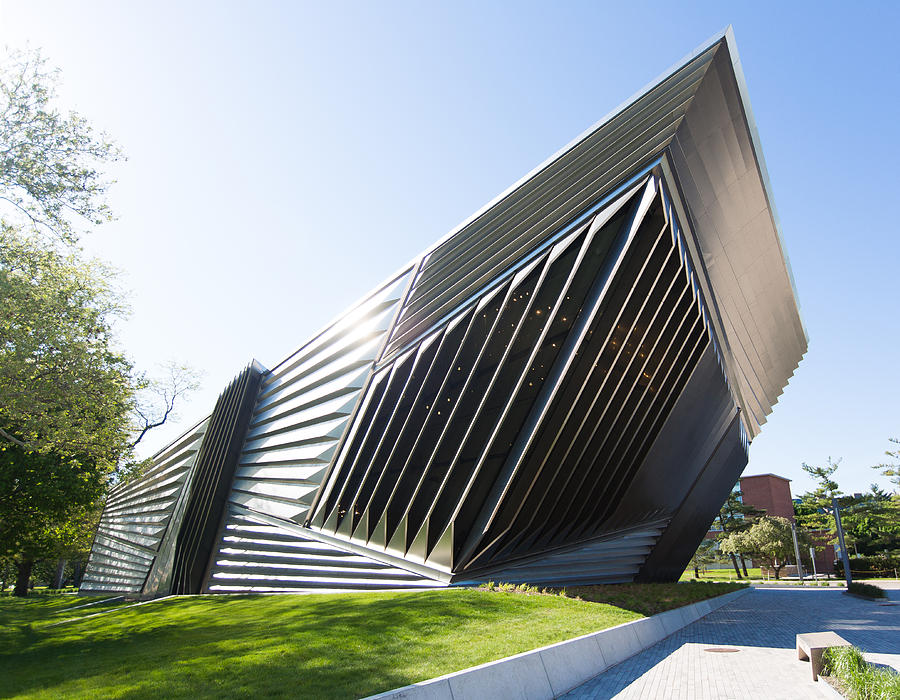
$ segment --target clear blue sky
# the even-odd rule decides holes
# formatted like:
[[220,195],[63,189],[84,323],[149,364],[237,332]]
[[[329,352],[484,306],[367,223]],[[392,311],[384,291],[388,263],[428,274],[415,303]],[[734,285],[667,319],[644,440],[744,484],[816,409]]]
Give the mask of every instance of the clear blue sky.
[[[799,465],[844,457],[837,479],[845,491],[863,490],[878,476],[871,468],[900,433],[898,361],[900,278],[897,218],[900,104],[899,13],[897,4],[761,3],[489,3],[61,2],[1,1],[0,38],[6,45],[39,47],[62,72],[61,99],[118,140],[130,159],[116,169],[111,201],[120,218],[85,238],[85,248],[123,269],[123,284],[132,291],[133,316],[121,327],[121,341],[142,368],[172,358],[205,370],[204,390],[180,410],[182,429],[206,414],[229,379],[254,356],[271,367],[360,296],[716,32],[733,24],[810,339],[810,350],[753,447],[747,474],[773,472],[792,478],[795,495],[812,486]],[[151,439],[150,448],[174,437],[174,426]]]

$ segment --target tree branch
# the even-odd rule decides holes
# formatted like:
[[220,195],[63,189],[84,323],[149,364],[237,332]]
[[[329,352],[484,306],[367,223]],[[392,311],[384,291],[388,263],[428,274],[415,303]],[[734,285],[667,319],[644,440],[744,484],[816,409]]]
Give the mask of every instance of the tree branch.
[[0,428],[0,436],[1,436],[12,442],[20,447],[27,449],[28,446],[25,443],[6,432],[3,428]]

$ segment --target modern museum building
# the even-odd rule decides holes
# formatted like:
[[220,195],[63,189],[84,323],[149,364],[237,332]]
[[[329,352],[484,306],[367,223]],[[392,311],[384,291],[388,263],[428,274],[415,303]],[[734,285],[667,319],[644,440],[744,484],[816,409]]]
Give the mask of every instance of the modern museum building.
[[404,267],[274,368],[252,362],[224,389],[210,415],[158,454],[140,478],[118,486],[108,496],[81,589],[139,595],[425,587],[493,580],[547,585],[677,580],[748,461],[748,450],[806,351],[807,341],[733,35],[728,29],[617,109]]

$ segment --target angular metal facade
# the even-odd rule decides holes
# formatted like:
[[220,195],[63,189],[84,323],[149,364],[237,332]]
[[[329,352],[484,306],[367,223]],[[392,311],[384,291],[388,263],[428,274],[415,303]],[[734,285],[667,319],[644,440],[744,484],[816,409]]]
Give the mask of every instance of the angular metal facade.
[[82,588],[147,594],[423,587],[492,579],[547,584],[674,579],[679,575],[747,461],[747,450],[801,359],[807,344],[731,30],[706,45],[471,218],[271,371],[253,363],[222,395],[211,418],[157,457],[146,477],[111,494]]

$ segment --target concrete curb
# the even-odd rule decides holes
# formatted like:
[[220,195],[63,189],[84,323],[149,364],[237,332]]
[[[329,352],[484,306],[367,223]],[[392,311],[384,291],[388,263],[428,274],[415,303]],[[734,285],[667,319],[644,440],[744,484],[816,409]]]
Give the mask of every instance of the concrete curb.
[[615,665],[653,645],[677,631],[752,590],[747,588],[693,604],[530,651],[368,697],[367,700],[548,700],[562,695]]

